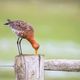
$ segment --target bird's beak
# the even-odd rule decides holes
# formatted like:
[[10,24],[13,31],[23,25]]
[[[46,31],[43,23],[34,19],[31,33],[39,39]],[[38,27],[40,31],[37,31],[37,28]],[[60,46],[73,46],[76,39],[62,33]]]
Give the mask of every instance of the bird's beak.
[[8,25],[10,23],[6,23],[3,25]]

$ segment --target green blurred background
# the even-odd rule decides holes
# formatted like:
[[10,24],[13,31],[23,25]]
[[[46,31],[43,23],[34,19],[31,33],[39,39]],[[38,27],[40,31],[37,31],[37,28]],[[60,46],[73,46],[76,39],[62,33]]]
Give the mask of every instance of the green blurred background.
[[[80,0],[0,0],[0,63],[1,65],[8,64],[13,64],[14,62],[15,57],[18,53],[16,44],[17,36],[12,32],[10,28],[4,25],[3,25],[6,21],[6,19],[10,19],[14,20],[18,19],[23,20],[32,24],[35,30],[35,36],[40,45],[39,53],[41,54],[45,54],[45,59],[80,59]],[[45,71],[45,80],[80,80],[80,73],[72,72],[58,72],[54,71],[48,72],[50,71]],[[0,67],[0,80],[15,80],[14,68],[8,68]],[[22,45],[24,55],[25,54],[34,54],[34,51],[28,41],[23,40]]]

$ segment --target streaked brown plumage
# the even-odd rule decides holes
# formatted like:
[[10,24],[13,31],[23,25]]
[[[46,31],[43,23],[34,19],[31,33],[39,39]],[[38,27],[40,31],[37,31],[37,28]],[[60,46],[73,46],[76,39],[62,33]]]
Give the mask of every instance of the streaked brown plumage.
[[9,25],[9,26],[12,30],[13,31],[15,32],[18,37],[17,43],[18,47],[19,54],[22,54],[21,43],[21,41],[23,38],[29,41],[34,49],[35,49],[37,55],[37,51],[39,47],[39,45],[34,38],[34,31],[31,25],[30,24],[25,22],[21,20],[15,20],[13,21],[9,19],[8,19],[6,24],[5,22],[5,25]]

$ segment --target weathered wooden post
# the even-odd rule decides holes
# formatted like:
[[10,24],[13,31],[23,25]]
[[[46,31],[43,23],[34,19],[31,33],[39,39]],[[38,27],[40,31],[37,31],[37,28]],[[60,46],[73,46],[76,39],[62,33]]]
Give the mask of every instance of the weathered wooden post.
[[15,61],[15,70],[16,76],[16,80],[44,80],[44,63],[43,56],[37,56],[39,55],[35,56],[37,55],[23,54],[25,55],[20,55],[16,56]]

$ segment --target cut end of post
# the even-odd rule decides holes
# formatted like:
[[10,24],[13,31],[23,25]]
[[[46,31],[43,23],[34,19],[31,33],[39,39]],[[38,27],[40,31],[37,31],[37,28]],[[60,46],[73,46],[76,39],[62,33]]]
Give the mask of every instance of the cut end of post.
[[36,53],[38,54],[26,54],[16,55],[16,57],[25,56],[39,56],[44,57],[46,55],[40,54]]

